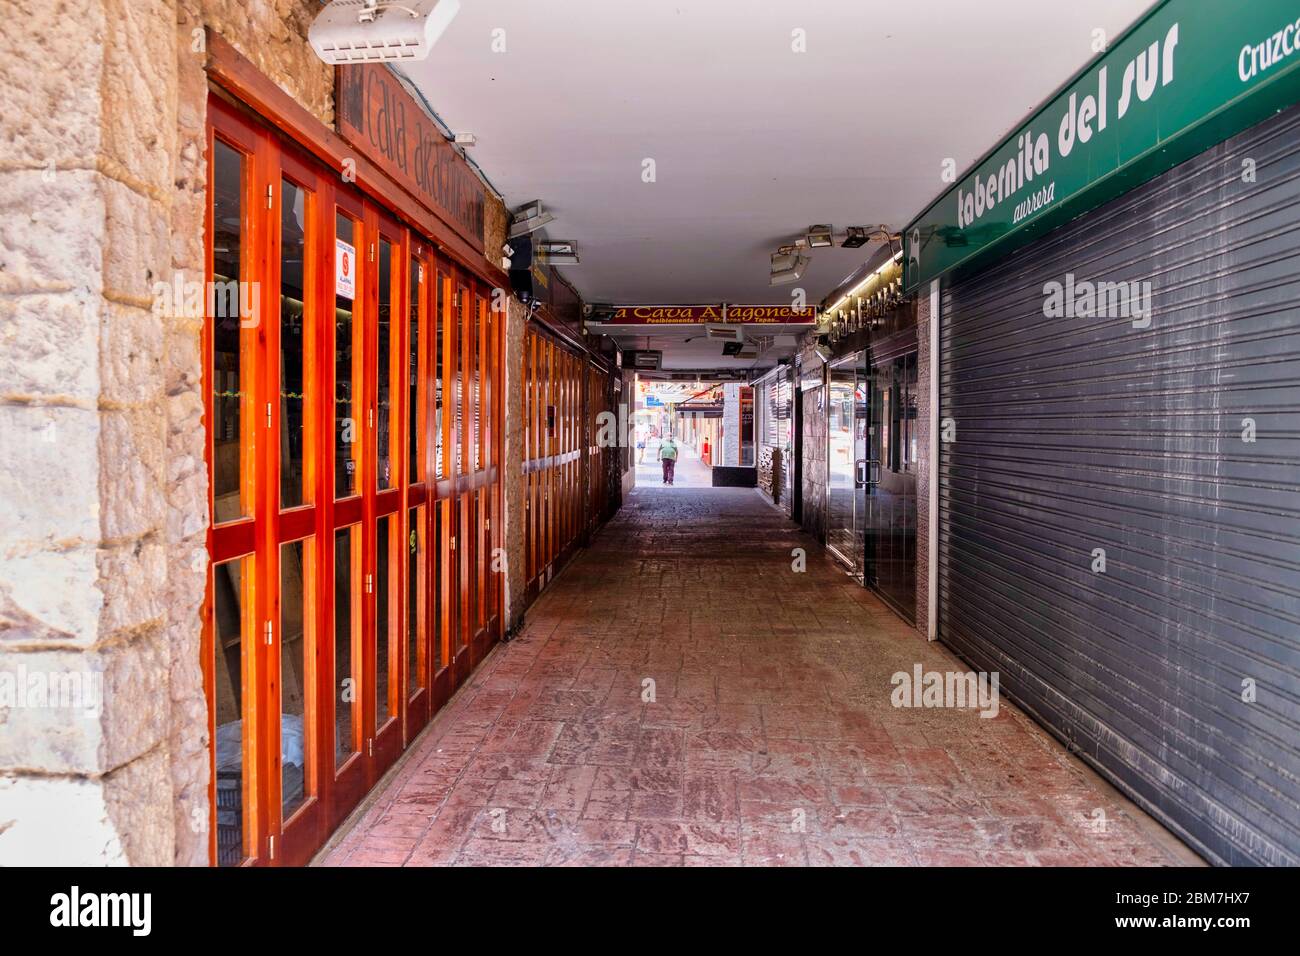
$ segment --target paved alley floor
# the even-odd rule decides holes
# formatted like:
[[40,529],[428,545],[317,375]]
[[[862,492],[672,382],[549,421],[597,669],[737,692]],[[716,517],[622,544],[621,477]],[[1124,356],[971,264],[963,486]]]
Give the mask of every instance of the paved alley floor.
[[[521,637],[497,649],[418,741],[384,786],[321,856],[331,865],[1084,865],[1196,863],[1198,859],[1003,699],[997,718],[981,718],[974,709],[893,707],[891,677],[899,672],[966,670],[944,647],[926,642],[838,569],[816,544],[748,489],[637,488],[617,517],[529,609]],[[796,571],[796,548],[806,552],[806,571]]]

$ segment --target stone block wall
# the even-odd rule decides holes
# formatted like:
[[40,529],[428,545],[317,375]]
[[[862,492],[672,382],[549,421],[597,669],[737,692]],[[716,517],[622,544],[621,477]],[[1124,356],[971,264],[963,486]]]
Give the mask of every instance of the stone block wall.
[[[201,320],[159,315],[153,308],[154,283],[202,279],[207,79],[203,28],[214,28],[326,124],[332,120],[333,70],[314,57],[304,35],[319,6],[304,0],[17,0],[0,24],[0,94],[6,103],[0,178],[0,497],[7,520],[0,522],[0,864],[203,864],[207,862],[208,740],[200,658],[200,611],[206,578],[207,485],[202,418]],[[37,707],[40,683],[57,685],[64,697]],[[102,686],[102,702],[91,707],[92,689]]]
[[801,393],[803,420],[803,474],[801,523],[804,530],[825,542],[827,530],[827,465],[828,421],[825,407],[826,389],[824,385]]
[[[802,475],[801,526],[824,543],[827,534],[828,426],[827,389],[825,385],[802,392],[796,380],[794,401],[801,402],[802,428]],[[809,336],[800,353],[802,375],[822,367],[821,361],[813,349],[813,337]]]
[[523,468],[526,426],[524,404],[523,367],[526,332],[527,310],[517,299],[509,297],[506,329],[505,394],[505,420],[504,477],[506,572],[505,624],[508,629],[516,625],[523,612],[526,586],[526,549],[524,505],[526,486]]
[[728,383],[723,386],[723,417],[721,457],[714,463],[726,466],[740,466],[741,450],[741,418],[740,385],[736,383]]
[[[197,613],[203,591],[204,526],[201,428],[196,442],[171,440],[200,425],[197,382],[189,390],[171,372],[187,361],[181,341],[190,333],[153,312],[153,283],[170,278],[177,252],[169,227],[177,197],[175,179],[179,156],[177,10],[168,0],[86,0],[76,3],[18,0],[0,23],[0,88],[6,119],[0,174],[0,310],[0,497],[7,520],[0,522],[0,684],[0,761],[0,864],[170,864],[175,860],[173,710],[190,685],[203,697],[197,655],[175,668],[172,643],[182,620],[197,647]],[[197,449],[200,479],[196,486],[183,459]],[[175,506],[197,506],[197,521],[178,521]],[[193,768],[206,787],[206,766]]]
[[[622,447],[618,457],[618,466],[620,473],[620,494],[616,505],[621,506],[635,487],[636,471],[634,440],[632,444]],[[635,407],[636,373],[630,369],[615,373],[621,375],[621,387],[616,396],[619,402],[626,404],[628,418],[632,419]]]

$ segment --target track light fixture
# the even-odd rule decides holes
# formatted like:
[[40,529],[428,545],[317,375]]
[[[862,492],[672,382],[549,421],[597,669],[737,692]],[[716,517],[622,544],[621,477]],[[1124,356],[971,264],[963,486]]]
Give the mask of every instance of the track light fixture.
[[858,248],[864,245],[868,242],[868,231],[866,227],[860,226],[851,226],[847,228],[845,240],[840,244],[844,248]]
[[834,231],[832,225],[813,225],[808,228],[806,237],[809,248],[820,248],[833,246],[834,240]]

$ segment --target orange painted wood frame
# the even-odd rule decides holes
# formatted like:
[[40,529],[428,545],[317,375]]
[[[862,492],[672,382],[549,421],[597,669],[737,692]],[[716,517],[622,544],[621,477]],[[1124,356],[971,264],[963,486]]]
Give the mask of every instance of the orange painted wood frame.
[[613,411],[611,374],[596,366],[538,323],[530,324],[525,334],[523,374],[525,437],[525,600],[535,598],[604,517],[609,498],[609,457],[619,449],[599,445],[598,413]]
[[[210,858],[245,865],[304,864],[416,736],[501,635],[504,576],[491,559],[500,545],[504,316],[492,309],[494,285],[446,255],[435,242],[320,162],[320,155],[276,131],[285,127],[216,89],[209,98],[209,197],[205,236],[208,282],[214,279],[214,143],[219,140],[240,156],[240,279],[256,288],[257,318],[238,330],[239,495],[234,517],[209,504],[209,572],[201,645],[212,754],[208,832]],[[288,216],[303,230],[301,328],[301,475],[304,502],[281,508],[282,450],[291,439],[283,402],[297,399],[282,379],[286,342],[281,342],[282,230]],[[231,721],[217,726],[218,675],[238,700],[238,774],[237,806],[229,806],[232,791],[223,787],[220,818],[215,740],[230,737]],[[301,606],[301,744],[292,739],[297,714],[284,712],[284,614]],[[341,214],[353,224],[355,294],[350,326],[336,309],[336,225]],[[207,316],[202,341],[209,480],[215,475],[214,394],[230,383],[214,371],[214,315]],[[217,566],[239,561],[222,582],[237,582],[238,634],[222,634],[227,673],[219,672],[215,587]],[[283,547],[302,542],[301,594],[280,593]],[[301,796],[286,808],[285,767],[299,750],[304,764]],[[351,358],[349,381],[336,381],[338,349]],[[239,819],[237,847],[218,846],[233,828],[228,819]],[[336,734],[344,735],[344,759],[336,761]],[[284,208],[287,185],[302,205]],[[237,649],[238,688],[229,673]],[[336,602],[347,595],[346,617]],[[351,487],[335,488],[350,473]]]

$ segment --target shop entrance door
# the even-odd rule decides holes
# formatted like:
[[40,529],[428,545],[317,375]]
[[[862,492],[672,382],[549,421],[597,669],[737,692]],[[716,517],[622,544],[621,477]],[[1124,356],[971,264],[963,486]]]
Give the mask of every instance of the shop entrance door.
[[858,580],[862,580],[864,569],[863,529],[866,509],[865,499],[867,479],[867,428],[864,353],[858,352],[833,364],[829,370],[828,407],[828,547]]
[[864,582],[909,622],[915,622],[916,548],[917,380],[917,353],[874,361],[862,382],[870,418],[865,443],[867,448],[864,529]]

